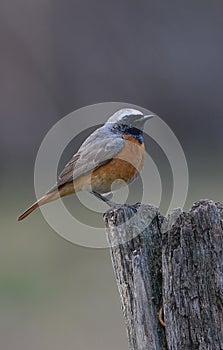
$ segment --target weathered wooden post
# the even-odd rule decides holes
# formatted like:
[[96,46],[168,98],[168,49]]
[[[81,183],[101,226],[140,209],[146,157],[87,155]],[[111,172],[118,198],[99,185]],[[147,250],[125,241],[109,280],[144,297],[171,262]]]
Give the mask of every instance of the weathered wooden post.
[[[130,350],[191,350],[195,349],[204,350],[223,350],[223,231],[222,227],[223,215],[223,205],[209,200],[204,200],[194,204],[194,205],[188,214],[178,210],[167,218],[162,217],[156,207],[148,205],[121,206],[110,210],[104,215],[110,247],[111,256],[121,300],[122,308],[126,324]],[[161,325],[158,319],[158,312],[162,306],[166,328]]]

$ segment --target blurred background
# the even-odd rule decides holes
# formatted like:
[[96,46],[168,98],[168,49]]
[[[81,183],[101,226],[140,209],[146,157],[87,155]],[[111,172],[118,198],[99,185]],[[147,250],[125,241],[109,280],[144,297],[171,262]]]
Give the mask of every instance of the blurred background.
[[127,349],[126,335],[120,308],[119,298],[107,249],[89,249],[77,246],[64,240],[51,229],[38,211],[21,224],[16,221],[18,215],[35,200],[33,181],[33,169],[38,148],[47,131],[61,118],[76,109],[91,104],[109,101],[129,102],[151,110],[159,115],[171,128],[181,143],[188,162],[190,178],[189,192],[185,209],[189,209],[193,202],[201,198],[208,198],[223,201],[222,175],[223,119],[223,5],[222,1],[194,0],[168,2],[163,0],[94,1],[90,0],[75,1],[23,0],[0,0],[0,116],[1,198],[0,293],[0,316],[1,348],[6,350],[45,349],[51,350],[68,349]]

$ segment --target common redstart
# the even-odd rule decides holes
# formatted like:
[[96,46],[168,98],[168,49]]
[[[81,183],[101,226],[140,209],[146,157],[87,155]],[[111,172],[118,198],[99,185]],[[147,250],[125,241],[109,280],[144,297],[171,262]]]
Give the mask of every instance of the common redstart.
[[110,192],[112,183],[117,180],[122,180],[128,183],[132,182],[139,174],[143,167],[145,155],[145,149],[143,137],[143,131],[144,123],[155,114],[144,115],[140,110],[128,108],[123,108],[114,113],[103,126],[94,131],[84,142],[76,153],[67,164],[59,176],[56,184],[41,198],[19,216],[18,221],[22,220],[38,207],[62,197],[76,192],[85,190],[90,192],[100,199],[111,205],[111,201],[102,195]]

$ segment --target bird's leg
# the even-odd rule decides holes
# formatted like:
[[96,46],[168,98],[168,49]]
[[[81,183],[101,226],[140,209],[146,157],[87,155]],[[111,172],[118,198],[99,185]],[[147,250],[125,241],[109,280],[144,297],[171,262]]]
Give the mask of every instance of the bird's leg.
[[103,196],[97,192],[93,191],[89,192],[91,193],[97,198],[103,201],[108,205],[111,207],[117,206],[118,204],[114,202]]

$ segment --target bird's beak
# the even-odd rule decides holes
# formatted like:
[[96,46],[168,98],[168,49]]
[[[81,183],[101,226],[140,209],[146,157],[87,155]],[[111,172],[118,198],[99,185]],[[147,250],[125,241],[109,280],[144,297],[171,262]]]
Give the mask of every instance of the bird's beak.
[[146,115],[141,115],[139,119],[137,120],[135,120],[134,125],[137,128],[141,130],[143,130],[143,128],[145,124],[147,121],[148,120],[157,115],[155,115],[155,114],[151,112],[150,114]]
[[156,116],[155,114],[151,114],[147,115],[144,115],[144,120],[147,120]]

